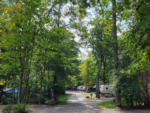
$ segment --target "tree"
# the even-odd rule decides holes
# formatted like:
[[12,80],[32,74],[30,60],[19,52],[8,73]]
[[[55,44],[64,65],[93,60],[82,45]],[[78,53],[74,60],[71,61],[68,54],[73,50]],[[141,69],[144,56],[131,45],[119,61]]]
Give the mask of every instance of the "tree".
[[[32,4],[22,1],[24,2],[22,5],[22,2],[18,2],[18,3],[9,7],[5,12],[5,14],[9,20],[8,24],[7,25],[7,31],[10,31],[2,36],[3,42],[2,47],[6,49],[6,52],[2,55],[6,57],[2,59],[2,60],[6,62],[5,65],[3,63],[3,71],[5,71],[4,69],[9,67],[14,63],[13,67],[9,68],[13,70],[13,68],[18,69],[16,74],[19,74],[20,79],[19,77],[20,82],[19,85],[18,102],[21,103],[24,97],[24,92],[26,92],[28,85],[29,76],[32,58],[33,56],[33,50],[35,46],[35,40],[38,35],[38,32],[42,33],[42,29],[45,27],[38,27],[47,23],[45,22],[50,19],[45,18],[45,19],[46,20],[41,22],[41,18],[40,18],[43,12],[46,8],[46,4],[41,1],[39,1],[39,3],[36,1]],[[41,10],[40,11],[36,9],[38,8]],[[34,17],[36,14],[37,18]],[[22,85],[24,85],[23,87],[22,89]],[[8,16],[12,15],[11,16],[11,17]],[[40,21],[37,20],[39,19]]]
[[96,63],[93,58],[89,58],[85,60],[84,60],[80,66],[81,70],[81,73],[80,74],[82,78],[82,80],[84,84],[84,86],[91,86],[95,80],[96,75],[95,70],[96,72],[95,67],[98,67],[94,65],[96,64]]
[[[149,66],[149,54],[148,49],[149,51],[148,40],[147,42],[148,38],[149,31],[148,33],[149,28],[145,25],[145,21],[147,24],[149,23],[147,19],[147,14],[148,16],[149,12],[143,12],[145,9],[146,11],[150,8],[147,7],[149,6],[148,3],[150,1],[136,1],[134,2],[133,3],[133,8],[132,6],[133,11],[132,12],[132,16],[129,16],[132,20],[130,25],[129,26],[130,29],[127,31],[125,36],[129,41],[129,45],[130,51],[129,55],[133,58],[134,58],[132,66],[133,66],[134,69],[135,67],[141,71],[141,73],[143,81],[143,88],[146,95],[145,94],[144,103],[145,106],[149,106],[149,100],[148,87],[148,83],[147,78],[148,80],[148,75],[147,71]],[[131,36],[132,38],[132,39],[130,38]],[[144,4],[146,3],[147,5]],[[132,54],[131,52],[132,50]]]
[[[114,62],[114,71],[116,78],[116,80],[119,76],[117,70],[118,72],[118,53],[117,38],[117,33],[116,18],[116,0],[112,0],[112,9],[113,15],[112,13],[113,25],[113,37],[114,43],[113,48]],[[117,95],[116,94],[115,101],[115,106],[119,106],[120,102],[121,101],[119,96]],[[118,90],[115,92],[120,93],[120,91]]]

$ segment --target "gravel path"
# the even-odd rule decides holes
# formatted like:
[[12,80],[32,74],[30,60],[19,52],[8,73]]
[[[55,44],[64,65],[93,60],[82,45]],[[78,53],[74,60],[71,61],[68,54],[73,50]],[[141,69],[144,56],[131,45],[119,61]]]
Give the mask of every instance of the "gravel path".
[[113,98],[102,99],[98,100],[89,100],[85,99],[83,93],[73,92],[67,92],[68,95],[69,93],[69,99],[68,104],[64,105],[57,105],[53,106],[43,105],[30,105],[30,109],[34,112],[32,113],[150,113],[150,110],[133,110],[123,111],[114,109],[110,109],[102,108],[98,107],[97,104],[102,102],[109,101],[113,100]]
[[125,111],[121,111],[113,109],[111,109],[101,108],[97,106],[98,103],[112,100],[114,99],[112,98],[97,100],[87,100],[84,98],[82,93],[72,92],[67,92],[69,95],[69,100],[67,105],[55,106],[45,106],[36,108],[32,107],[31,108],[33,111],[33,113],[150,113],[150,110],[139,110]]

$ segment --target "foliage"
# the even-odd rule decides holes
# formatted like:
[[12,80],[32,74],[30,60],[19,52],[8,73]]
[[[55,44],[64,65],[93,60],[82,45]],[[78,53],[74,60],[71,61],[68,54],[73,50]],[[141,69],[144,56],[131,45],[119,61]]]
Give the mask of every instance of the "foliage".
[[4,86],[4,85],[0,85],[0,90],[2,93]]
[[8,106],[3,107],[2,112],[3,113],[11,113],[12,107],[11,105],[6,105]]
[[64,88],[63,84],[54,84],[53,89],[56,97],[57,96],[58,98],[59,95],[64,93],[65,91],[65,86]]
[[[150,1],[146,0],[119,0],[52,0],[8,0],[0,0],[0,81],[5,81],[5,86],[9,87],[18,88],[18,104],[23,102],[28,103],[42,103],[51,96],[50,91],[53,87],[55,97],[57,97],[63,93],[65,93],[65,87],[81,85],[89,86],[95,83],[96,75],[99,82],[103,83],[110,82],[116,87],[116,95],[123,99],[120,104],[127,107],[132,106],[134,102],[140,103],[145,102],[147,95],[148,95],[146,89],[142,85],[144,82],[142,77],[140,76],[142,72],[148,71],[150,62],[149,31],[150,31],[149,24],[149,8]],[[79,48],[84,45],[87,47],[92,49],[91,56],[81,61],[78,58]],[[111,17],[114,12],[117,14],[115,18],[117,21],[118,39],[114,41],[112,38],[114,29],[113,27],[114,21]],[[114,55],[118,59],[113,59],[113,44],[118,46],[118,54]],[[4,103],[14,102],[15,98],[9,98],[2,102]],[[77,35],[81,38],[77,43],[76,39]],[[116,1],[116,8],[113,1]],[[101,66],[98,65],[101,60]],[[115,75],[120,76],[118,79]],[[99,67],[99,71],[96,70]],[[114,66],[116,70],[114,72]],[[4,88],[0,88],[1,91]]]
[[14,105],[12,109],[12,113],[16,113],[23,112],[32,113],[32,111],[30,110],[28,110],[27,105],[23,104],[18,104]]
[[[68,81],[70,81],[67,76],[74,76],[78,73],[78,69],[74,68],[78,62],[77,58],[78,48],[77,49],[78,44],[74,40],[74,35],[67,29],[65,25],[66,23],[61,20],[62,15],[64,18],[64,13],[67,13],[67,11],[63,12],[59,10],[64,7],[66,3],[65,1],[53,1],[55,2],[49,1],[38,0],[30,1],[31,0],[24,1],[26,0],[19,1],[17,0],[13,1],[7,0],[5,1],[1,0],[0,4],[6,4],[7,8],[3,8],[2,16],[0,15],[1,20],[0,21],[0,45],[1,49],[0,64],[1,71],[0,69],[1,78],[7,80],[6,82],[8,86],[18,87],[18,94],[19,92],[18,101],[19,103],[23,101],[29,103],[33,103],[37,102],[37,96],[40,101],[44,101],[50,97],[50,90],[54,85],[56,94],[54,95],[59,95],[65,92],[65,87]],[[55,84],[62,84],[61,91],[56,90]],[[73,17],[72,13],[74,13],[74,11],[69,12],[69,16]],[[72,6],[68,6],[68,8],[72,9]],[[30,102],[27,98],[32,98]],[[52,6],[51,8],[50,3]]]
[[63,105],[67,104],[68,100],[68,95],[66,94],[67,95],[63,95],[59,96],[58,101],[59,99],[60,103],[59,105]]
[[4,96],[1,97],[1,102],[3,105],[7,105],[12,103],[12,98],[9,96],[10,97]]
[[95,69],[96,65],[95,67],[95,62],[93,58],[89,58],[85,60],[84,60],[80,66],[79,69],[80,67],[81,73],[80,74],[82,78],[83,84],[84,82],[84,86],[91,86],[95,81],[96,74],[95,72],[96,70]]
[[118,80],[118,84],[117,82],[118,87],[117,90],[119,90],[120,88],[121,92],[120,91],[119,96],[125,101],[122,103],[120,103],[127,107],[132,106],[133,102],[140,103],[142,103],[143,102],[145,93],[144,92],[142,86],[141,76],[137,74],[139,74],[140,73],[135,73],[138,75],[131,75],[133,74],[128,75],[128,73],[122,73],[121,75],[120,73],[120,78]]
[[[91,48],[95,58],[98,60],[103,59],[99,56],[104,55],[106,59],[110,59],[111,63],[109,64],[106,60],[106,66],[108,70],[107,72],[104,67],[103,75],[107,75],[110,79],[113,78],[113,83],[117,87],[115,88],[116,92],[119,91],[116,95],[120,98],[123,96],[123,100],[125,101],[125,106],[132,106],[135,101],[141,102],[148,100],[148,94],[146,94],[148,89],[143,90],[144,87],[141,80],[140,74],[143,72],[148,70],[149,66],[149,39],[149,27],[147,26],[149,23],[148,19],[149,11],[148,13],[149,7],[149,1],[145,0],[141,1],[135,1],[129,0],[125,1],[123,0],[119,1],[115,0],[108,0],[106,3],[106,0],[101,0],[95,1],[97,0],[88,1],[87,0],[80,2],[76,2],[79,4],[80,14],[82,18],[86,16],[89,6],[93,8],[92,15],[94,16],[88,24],[92,25],[90,29],[88,29],[88,25],[83,22],[77,24],[74,26],[80,30],[79,34],[80,34],[82,41],[85,45]],[[112,35],[113,28],[113,21],[110,17],[112,12],[117,14],[115,18],[118,22],[117,29],[121,34],[116,42],[111,39]],[[113,73],[113,66],[109,67],[107,66],[112,64],[112,44],[119,46],[117,51],[116,58],[115,69],[118,69]],[[118,58],[118,52],[119,54],[119,62],[117,62]],[[120,76],[118,78],[113,75]],[[109,5],[111,1],[112,5]],[[146,82],[145,85],[149,85]],[[147,101],[147,106],[149,102]],[[116,34],[115,31],[113,34]]]

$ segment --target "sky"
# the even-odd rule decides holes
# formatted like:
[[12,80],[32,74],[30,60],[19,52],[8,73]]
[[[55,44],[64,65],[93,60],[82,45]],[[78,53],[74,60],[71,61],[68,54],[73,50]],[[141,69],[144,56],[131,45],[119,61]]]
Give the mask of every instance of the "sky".
[[[88,15],[82,20],[87,27],[89,31],[92,27],[91,25],[87,25],[87,23],[91,20],[92,20],[96,17],[95,14],[96,16],[94,8],[89,8],[88,7],[87,12],[91,14],[89,15]],[[81,46],[83,47],[79,47],[80,52],[78,56],[79,56],[79,59],[86,59],[88,54],[87,51],[92,51],[92,48],[87,48],[89,47]],[[126,30],[127,28],[125,25],[125,21],[120,22],[122,21],[117,21],[117,25],[121,24],[121,29],[122,29],[120,33],[118,30],[117,34],[118,36],[121,35],[121,32]],[[73,33],[75,37],[75,41],[78,42],[80,42],[80,38],[81,39],[78,35],[77,30],[73,29],[68,29],[69,31]],[[61,20],[65,21],[66,24],[69,24],[69,21],[70,17],[67,17],[63,16],[62,15]],[[69,10],[68,6],[71,6],[69,3],[65,5],[62,9],[62,11],[63,13]],[[83,55],[80,54],[81,52],[82,54]]]

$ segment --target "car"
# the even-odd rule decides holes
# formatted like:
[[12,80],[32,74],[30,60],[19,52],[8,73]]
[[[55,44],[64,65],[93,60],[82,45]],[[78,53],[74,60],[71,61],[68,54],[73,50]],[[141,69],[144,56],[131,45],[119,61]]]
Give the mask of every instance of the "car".
[[82,87],[82,91],[86,91],[87,87]]
[[85,87],[81,86],[80,91],[83,91],[83,88]]
[[77,91],[81,91],[82,87],[83,86],[77,86]]

